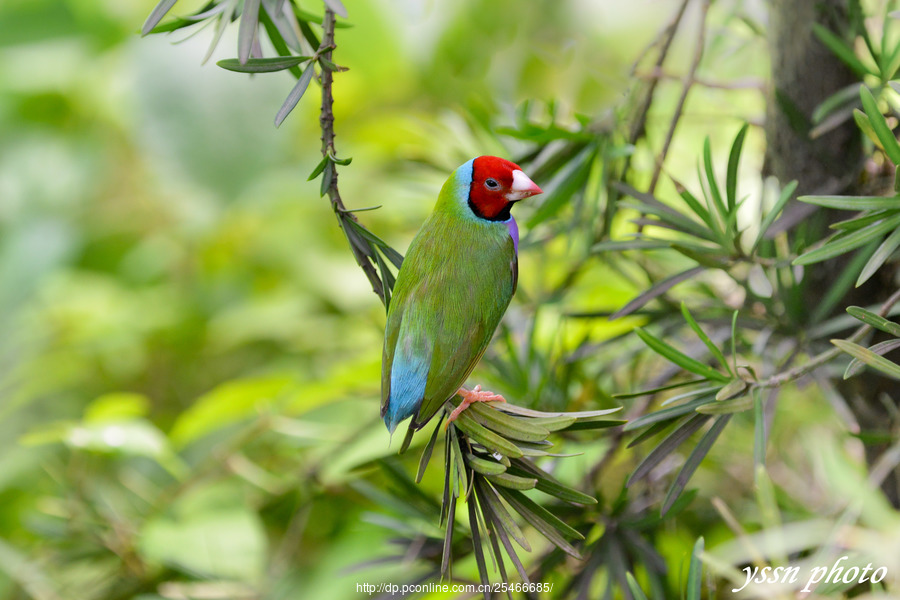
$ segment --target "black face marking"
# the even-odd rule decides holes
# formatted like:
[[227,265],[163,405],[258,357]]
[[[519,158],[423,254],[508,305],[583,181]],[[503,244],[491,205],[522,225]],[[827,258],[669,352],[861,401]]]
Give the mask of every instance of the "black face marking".
[[473,201],[472,202],[471,193],[468,200],[468,206],[476,216],[484,220],[497,222],[502,221],[507,221],[511,216],[511,209],[514,202],[508,202],[494,217],[489,217],[484,214]]

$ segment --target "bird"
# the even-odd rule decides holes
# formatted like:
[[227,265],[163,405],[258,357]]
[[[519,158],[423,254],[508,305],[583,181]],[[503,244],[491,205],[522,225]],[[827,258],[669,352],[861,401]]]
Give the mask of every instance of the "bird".
[[397,276],[388,310],[382,358],[381,415],[390,435],[403,420],[411,417],[410,430],[419,430],[457,393],[463,401],[451,414],[448,424],[474,401],[504,401],[503,397],[475,386],[471,391],[462,387],[485,351],[517,288],[519,228],[510,211],[515,203],[543,192],[516,163],[494,156],[479,156],[464,163],[452,173],[441,189],[432,212],[412,241]]

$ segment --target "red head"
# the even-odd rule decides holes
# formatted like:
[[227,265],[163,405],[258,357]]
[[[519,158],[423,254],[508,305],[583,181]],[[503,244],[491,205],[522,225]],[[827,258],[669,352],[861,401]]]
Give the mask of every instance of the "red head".
[[514,202],[542,193],[542,189],[529,179],[518,165],[507,160],[493,156],[481,156],[473,160],[472,180],[469,192],[468,204],[477,217],[493,221],[504,221],[510,219],[510,210]]

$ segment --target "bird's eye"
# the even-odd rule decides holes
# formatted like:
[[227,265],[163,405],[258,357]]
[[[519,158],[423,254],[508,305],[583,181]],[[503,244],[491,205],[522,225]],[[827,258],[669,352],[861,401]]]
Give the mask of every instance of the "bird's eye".
[[484,184],[487,188],[491,190],[495,190],[499,188],[501,186],[500,185],[496,180],[492,178],[487,178],[489,179],[486,179]]

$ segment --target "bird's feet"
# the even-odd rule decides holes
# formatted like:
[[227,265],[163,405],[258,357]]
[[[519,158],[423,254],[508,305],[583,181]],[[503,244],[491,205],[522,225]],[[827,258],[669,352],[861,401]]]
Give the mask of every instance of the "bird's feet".
[[457,394],[462,397],[462,401],[451,413],[445,427],[448,427],[450,422],[454,421],[469,405],[475,402],[485,402],[494,401],[505,402],[506,400],[501,395],[488,391],[482,391],[480,385],[476,385],[471,391],[461,387]]

